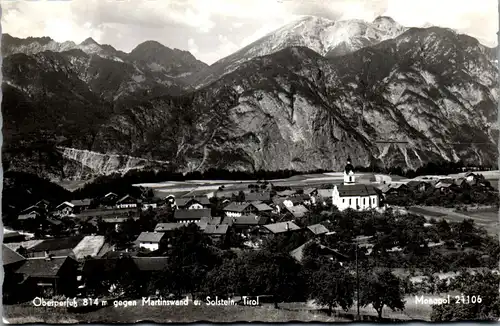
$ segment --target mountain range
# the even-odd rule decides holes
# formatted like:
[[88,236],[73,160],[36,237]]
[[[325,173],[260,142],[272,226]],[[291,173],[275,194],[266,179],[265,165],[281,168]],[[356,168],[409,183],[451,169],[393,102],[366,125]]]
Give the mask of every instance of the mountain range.
[[350,155],[356,165],[400,166],[414,168],[435,160],[459,161],[496,165],[498,137],[497,115],[498,93],[498,68],[494,50],[479,43],[475,38],[441,27],[411,28],[402,26],[389,17],[379,17],[372,22],[356,20],[335,22],[323,18],[308,16],[279,29],[209,66],[198,60],[189,52],[169,48],[155,41],[145,41],[128,54],[90,39],[78,44],[71,42],[58,43],[48,37],[20,39],[4,34],[2,40],[3,69],[4,169],[36,173],[55,180],[80,179],[132,169],[161,167],[184,172],[214,168],[244,170],[340,170]]

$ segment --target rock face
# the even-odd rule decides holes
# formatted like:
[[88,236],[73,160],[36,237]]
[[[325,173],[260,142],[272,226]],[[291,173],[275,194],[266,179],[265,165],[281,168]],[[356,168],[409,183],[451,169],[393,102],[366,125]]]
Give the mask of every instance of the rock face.
[[[273,33],[202,71],[213,82],[194,91],[179,81],[182,75],[200,76],[202,65],[188,53],[173,53],[154,42],[142,43],[122,62],[87,53],[82,50],[9,55],[4,60],[4,158],[10,170],[31,171],[55,178],[80,178],[149,167],[167,167],[181,172],[217,168],[242,170],[317,169],[341,170],[348,155],[356,165],[400,166],[414,168],[433,160],[462,160],[474,163],[495,164],[497,160],[498,127],[496,123],[498,96],[498,70],[492,50],[480,44],[476,39],[441,28],[403,28],[388,17],[379,17],[373,23],[351,22],[331,22],[318,18],[307,18]],[[283,35],[276,48],[268,48],[277,35]],[[177,93],[167,91],[172,89],[167,80],[177,83]],[[177,61],[162,60],[176,54]],[[384,139],[406,143],[383,143]],[[325,37],[326,31],[337,37]],[[327,26],[316,30],[310,26]]]

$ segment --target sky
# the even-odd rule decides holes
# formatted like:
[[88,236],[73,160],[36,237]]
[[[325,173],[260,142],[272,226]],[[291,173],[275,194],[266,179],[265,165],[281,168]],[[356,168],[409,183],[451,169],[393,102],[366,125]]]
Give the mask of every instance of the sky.
[[89,37],[102,44],[109,44],[122,51],[129,52],[137,45],[147,40],[155,40],[171,48],[176,48],[189,51],[199,59],[210,64],[232,53],[276,29],[304,15],[315,15],[334,20],[359,19],[371,21],[378,16],[389,16],[404,26],[417,27],[432,25],[451,28],[477,38],[481,43],[492,47],[497,45],[498,17],[498,0],[0,0],[2,11],[2,32],[21,38],[48,36],[59,42],[70,40],[79,43]]

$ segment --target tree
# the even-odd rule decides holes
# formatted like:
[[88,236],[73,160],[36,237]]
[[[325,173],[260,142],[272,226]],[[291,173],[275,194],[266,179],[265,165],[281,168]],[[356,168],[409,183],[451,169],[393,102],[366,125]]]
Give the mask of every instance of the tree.
[[455,290],[463,294],[463,299],[469,301],[457,303],[455,297],[451,297],[451,302],[443,305],[434,305],[431,316],[431,321],[462,321],[479,320],[486,321],[497,320],[500,313],[500,300],[498,290],[498,285],[500,281],[500,276],[489,272],[485,273],[470,274],[466,273],[462,274],[453,280],[450,285],[450,289]]
[[381,272],[375,272],[370,274],[366,274],[362,279],[362,283],[360,295],[360,305],[364,307],[371,304],[378,314],[379,319],[382,319],[382,314],[384,306],[390,307],[393,311],[399,310],[403,310],[405,306],[403,286],[400,281],[389,269]]
[[312,282],[310,282],[311,288],[310,292],[312,298],[319,304],[328,306],[328,314],[331,316],[333,308],[339,306],[346,311],[353,305],[353,300],[355,284],[355,281],[353,277],[346,268],[342,268],[341,266],[330,261],[326,261],[321,265],[320,269],[312,274]]
[[203,284],[208,272],[221,262],[220,258],[216,253],[209,240],[194,223],[174,231],[171,241],[172,249],[169,255],[170,259],[168,264],[164,271],[158,275],[157,281],[155,282],[156,288],[163,292],[173,292],[179,295],[183,292],[190,293],[194,299],[197,292],[201,290]]
[[245,268],[245,272],[248,278],[249,295],[257,295],[268,294],[273,296],[275,309],[279,309],[278,302],[300,297],[304,292],[304,286],[303,281],[300,277],[300,273],[301,269],[299,264],[287,253],[276,253],[264,250],[250,253],[246,260]]

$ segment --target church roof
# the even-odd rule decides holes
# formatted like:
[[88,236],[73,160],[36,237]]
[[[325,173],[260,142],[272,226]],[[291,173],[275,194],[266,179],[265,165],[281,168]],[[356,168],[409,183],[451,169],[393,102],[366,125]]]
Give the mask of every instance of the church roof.
[[340,197],[355,196],[363,196],[376,195],[377,193],[372,185],[358,184],[355,184],[351,185],[338,185],[337,188]]

